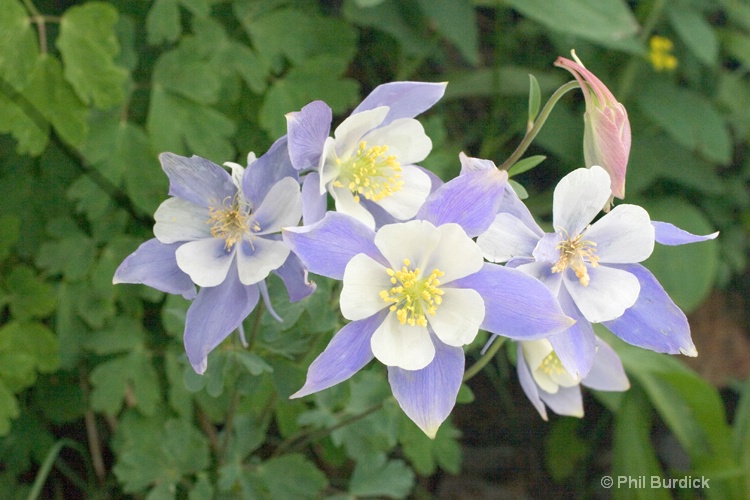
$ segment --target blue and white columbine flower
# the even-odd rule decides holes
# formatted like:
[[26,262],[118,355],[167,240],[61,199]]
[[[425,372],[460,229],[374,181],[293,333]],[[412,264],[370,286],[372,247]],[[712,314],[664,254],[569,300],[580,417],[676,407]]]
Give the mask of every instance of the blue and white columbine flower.
[[340,303],[342,315],[351,321],[338,332],[324,351],[310,366],[305,385],[291,397],[300,397],[328,388],[349,378],[375,357],[388,367],[389,379],[393,393],[405,413],[431,438],[453,408],[464,372],[463,346],[473,341],[479,328],[516,339],[538,339],[567,328],[573,321],[563,314],[553,296],[542,284],[518,271],[484,262],[480,250],[471,239],[488,227],[498,209],[507,176],[504,172],[488,171],[460,177],[447,183],[432,193],[413,221],[385,225],[376,232],[352,217],[333,211],[315,225],[284,229],[284,239],[312,272],[343,281]]
[[577,320],[576,324],[564,333],[548,338],[567,371],[585,378],[592,366],[597,344],[591,323],[601,323],[628,343],[659,352],[697,356],[685,315],[669,297],[653,275],[639,263],[649,257],[656,242],[673,245],[715,238],[718,233],[706,236],[694,236],[667,223],[652,222],[644,208],[626,204],[620,205],[594,223],[590,223],[611,197],[610,178],[603,168],[595,166],[590,169],[578,169],[565,176],[555,188],[553,204],[553,233],[544,233],[520,200],[511,193],[490,227],[477,241],[486,258],[493,262],[502,262],[539,279],[557,296],[565,313]]
[[[170,180],[169,194],[173,196],[162,203],[155,213],[154,239],[145,242],[118,267],[113,283],[141,283],[169,293],[179,293],[188,299],[195,298],[187,312],[184,341],[189,360],[196,372],[202,373],[206,370],[208,353],[236,329],[255,307],[261,295],[270,307],[265,279],[272,271],[278,274],[286,285],[291,300],[299,300],[313,292],[314,286],[307,282],[305,269],[280,238],[281,227],[298,225],[301,215],[301,194],[295,171],[291,168],[286,151],[286,143],[282,140],[257,161],[251,153],[248,169],[232,163],[232,175],[218,165],[197,156],[189,158],[167,153],[160,155],[162,166]],[[198,285],[200,289],[196,296],[194,285]]]
[[518,342],[517,357],[517,371],[520,383],[526,395],[544,420],[548,420],[545,405],[559,415],[582,417],[584,413],[580,385],[596,390],[621,392],[629,389],[630,385],[620,360],[614,350],[597,336],[598,346],[591,369],[585,378],[569,373],[562,364],[548,339]]
[[326,191],[335,199],[336,210],[354,217],[371,228],[376,228],[376,219],[393,221],[412,219],[432,189],[433,178],[414,164],[424,159],[430,152],[432,145],[421,124],[413,117],[429,108],[443,96],[445,83],[395,82],[377,87],[334,131],[334,137],[329,137],[332,114],[330,108],[320,100],[310,103],[299,111],[287,114],[290,157],[295,167],[300,171],[311,170],[303,181],[304,221],[308,225],[322,219],[326,210]]

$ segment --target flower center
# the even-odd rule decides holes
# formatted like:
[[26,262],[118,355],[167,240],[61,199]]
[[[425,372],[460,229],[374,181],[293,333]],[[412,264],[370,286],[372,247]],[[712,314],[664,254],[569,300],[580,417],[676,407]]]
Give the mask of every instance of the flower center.
[[358,151],[347,160],[336,160],[341,169],[338,178],[332,183],[336,187],[345,187],[351,191],[356,202],[360,202],[360,194],[369,200],[378,201],[402,189],[403,183],[400,179],[402,168],[394,155],[387,155],[388,145],[374,146],[368,149],[365,141],[360,141]]
[[255,221],[251,221],[250,214],[251,212],[249,204],[240,197],[242,196],[238,193],[231,198],[227,197],[222,202],[222,206],[218,208],[214,207],[209,207],[209,212],[210,218],[205,222],[211,225],[211,233],[213,237],[225,240],[224,248],[228,251],[244,237],[260,230],[260,226]]
[[437,308],[442,302],[443,291],[438,288],[440,283],[438,279],[445,274],[441,271],[435,268],[429,276],[420,278],[421,272],[420,268],[410,269],[410,259],[404,259],[404,265],[400,270],[396,271],[390,268],[386,270],[391,282],[394,286],[388,290],[382,290],[379,295],[386,302],[392,304],[389,311],[395,311],[400,324],[427,326],[426,314],[435,315]]
[[542,360],[538,368],[544,373],[551,376],[554,375],[560,375],[567,374],[567,372],[563,366],[562,363],[556,353],[552,351]]
[[584,286],[588,286],[590,279],[587,269],[586,260],[593,267],[597,267],[599,258],[595,255],[596,251],[596,243],[588,240],[584,240],[583,237],[588,229],[588,227],[583,232],[571,238],[565,230],[561,230],[565,233],[565,238],[556,247],[560,252],[560,258],[556,264],[552,267],[552,272],[557,273],[561,272],[569,267],[574,271],[580,282]]

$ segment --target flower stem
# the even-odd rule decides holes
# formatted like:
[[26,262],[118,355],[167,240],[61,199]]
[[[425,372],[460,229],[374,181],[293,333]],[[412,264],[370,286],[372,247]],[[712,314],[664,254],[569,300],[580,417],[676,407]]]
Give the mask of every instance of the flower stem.
[[491,359],[493,359],[506,340],[506,338],[497,336],[484,355],[467,370],[462,378],[464,383],[472,378],[484,368]]
[[574,80],[563,85],[555,91],[543,108],[534,124],[528,131],[516,149],[505,162],[497,168],[501,170],[509,170],[522,156],[526,151],[534,139],[541,129],[556,103],[569,91],[580,87],[579,83]]

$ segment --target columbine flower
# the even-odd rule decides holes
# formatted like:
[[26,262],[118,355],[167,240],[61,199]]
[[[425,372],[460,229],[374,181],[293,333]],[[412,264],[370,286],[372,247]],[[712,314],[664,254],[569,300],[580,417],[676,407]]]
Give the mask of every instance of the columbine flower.
[[[287,286],[291,301],[299,300],[313,291],[315,287],[306,281],[306,270],[278,236],[282,227],[298,224],[301,216],[301,198],[299,185],[295,177],[281,177],[285,173],[296,174],[287,160],[285,169],[286,144],[282,140],[257,161],[251,153],[248,170],[231,163],[232,175],[218,165],[197,156],[188,158],[168,153],[160,155],[162,166],[170,180],[170,198],[161,204],[155,214],[154,238],[143,244],[120,265],[113,279],[113,283],[142,283],[169,293],[180,293],[187,298],[195,298],[187,313],[184,340],[188,359],[197,373],[204,373],[208,354],[248,317],[262,295],[272,313],[264,280],[272,270],[279,275]],[[202,287],[196,297],[194,284]]]
[[527,396],[544,420],[548,420],[545,405],[559,415],[582,417],[584,413],[580,387],[582,385],[596,390],[621,392],[631,387],[619,357],[609,345],[597,337],[599,347],[595,355],[592,368],[586,377],[582,378],[567,371],[554,351],[551,343],[546,339],[518,342],[517,359],[517,371],[520,383]]
[[609,175],[600,167],[594,166],[589,169],[577,169],[564,177],[554,190],[553,211],[554,233],[544,233],[520,200],[511,193],[487,232],[478,237],[477,242],[487,259],[493,262],[501,262],[540,279],[558,298],[565,313],[576,320],[576,324],[563,333],[548,339],[568,372],[584,378],[591,368],[596,350],[596,341],[591,323],[602,323],[614,333],[629,343],[659,352],[697,356],[686,318],[650,272],[638,263],[650,256],[655,242],[674,245],[715,238],[718,233],[706,236],[694,236],[667,223],[653,222],[643,208],[633,205],[619,205],[595,223],[590,224],[611,194]]
[[627,113],[623,105],[619,103],[608,89],[594,74],[587,70],[573,52],[575,62],[559,56],[554,65],[570,71],[578,81],[585,97],[586,109],[584,116],[584,157],[587,168],[596,165],[603,167],[610,174],[612,196],[622,199],[625,195],[625,178],[631,143],[631,132]]
[[303,194],[305,210],[305,225],[321,220],[326,210],[325,193],[329,192],[335,200],[336,210],[354,217],[372,228],[376,228],[376,216],[390,218],[390,221],[411,219],[416,214],[432,188],[432,177],[414,164],[424,159],[430,152],[432,145],[423,128],[413,117],[429,108],[443,95],[445,84],[410,82],[395,82],[377,87],[334,132],[334,137],[330,137],[331,109],[321,101],[311,103],[298,112],[287,114],[290,156],[295,167],[299,170],[313,169],[304,179]]
[[463,346],[473,341],[479,328],[513,338],[536,339],[567,328],[571,324],[547,289],[537,281],[515,270],[483,262],[481,252],[471,238],[484,231],[499,207],[508,174],[498,171],[485,171],[462,176],[442,186],[429,197],[413,221],[385,225],[376,232],[350,216],[332,212],[313,226],[284,229],[284,239],[312,272],[344,281],[340,302],[342,315],[351,321],[336,334],[326,349],[310,366],[305,386],[291,397],[301,397],[330,387],[349,378],[375,357],[388,367],[389,379],[394,395],[405,412],[431,438],[453,408],[464,370]]

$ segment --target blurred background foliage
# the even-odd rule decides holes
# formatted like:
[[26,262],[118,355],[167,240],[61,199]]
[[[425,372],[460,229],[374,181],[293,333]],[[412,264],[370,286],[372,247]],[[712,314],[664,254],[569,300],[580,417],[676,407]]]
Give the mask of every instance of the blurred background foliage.
[[[310,0],[0,0],[0,437],[0,489],[4,498],[295,498],[416,497],[507,494],[534,496],[741,498],[750,497],[750,389],[748,361],[748,234],[750,230],[750,3],[746,0],[348,0],[327,3]],[[298,304],[288,304],[280,283],[271,282],[272,300],[285,323],[258,309],[246,320],[250,350],[230,340],[212,354],[206,376],[195,375],[185,360],[181,339],[187,301],[140,286],[110,284],[118,263],[151,235],[152,213],[167,194],[167,181],[156,158],[161,151],[243,163],[249,150],[261,155],[286,128],[284,114],[320,98],[343,117],[376,85],[396,80],[449,81],[445,98],[421,119],[435,145],[424,165],[446,180],[458,174],[458,152],[502,162],[514,149],[526,129],[530,72],[537,78],[544,98],[570,77],[551,63],[573,50],[629,110],[633,136],[626,201],[646,206],[654,219],[669,221],[698,234],[721,230],[719,240],[686,247],[658,248],[647,263],[675,300],[708,335],[694,331],[700,376],[678,358],[642,351],[607,336],[621,355],[634,387],[628,393],[587,395],[585,419],[557,418],[543,423],[519,390],[511,360],[502,352],[462,390],[454,416],[431,441],[402,414],[390,393],[382,366],[371,366],[346,383],[299,401],[286,399],[303,383],[306,368],[344,321],[337,315],[337,284],[318,278],[318,292]],[[578,91],[562,99],[528,154],[547,157],[539,167],[514,177],[530,194],[526,201],[540,218],[549,217],[552,186],[567,172],[582,165],[583,99]],[[710,490],[603,489],[598,480],[604,475],[710,477]],[[466,349],[471,363],[487,337]],[[705,367],[722,366],[720,376]]]

